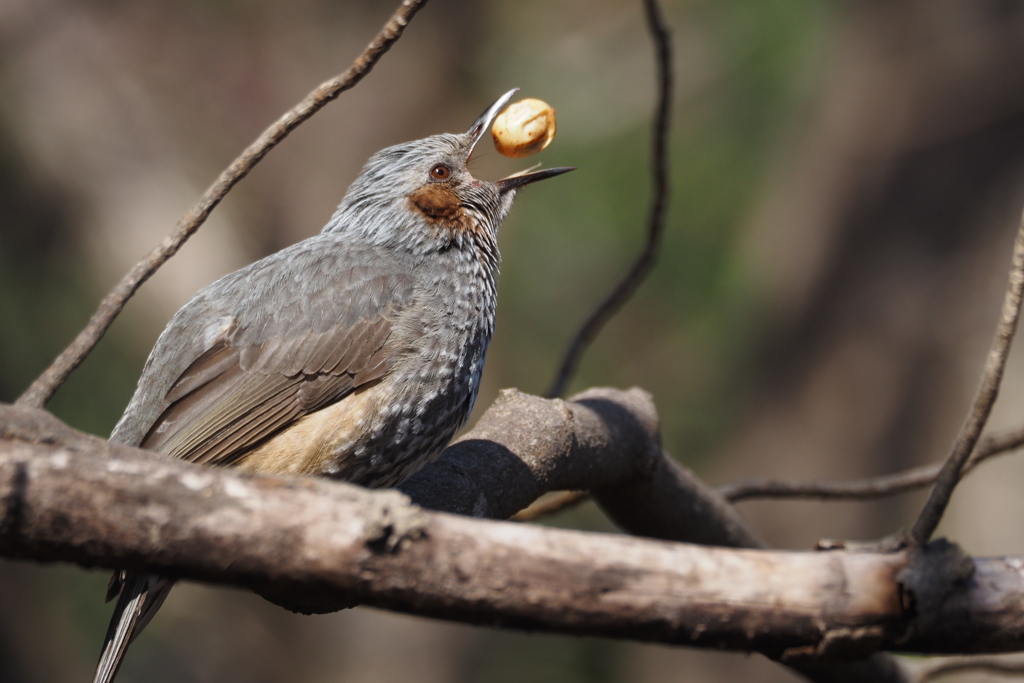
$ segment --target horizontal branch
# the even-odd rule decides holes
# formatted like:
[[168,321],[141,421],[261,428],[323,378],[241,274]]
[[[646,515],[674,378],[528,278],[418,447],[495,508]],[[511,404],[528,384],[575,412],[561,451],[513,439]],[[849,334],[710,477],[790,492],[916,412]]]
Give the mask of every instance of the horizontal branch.
[[[483,520],[423,510],[395,491],[374,492],[325,480],[262,477],[173,461],[75,432],[43,411],[4,406],[0,410],[0,555],[112,568],[145,569],[184,578],[250,587],[289,608],[312,612],[358,603],[463,622],[762,652],[793,664],[862,655],[885,648],[922,652],[1018,651],[1024,641],[1024,558],[968,559],[947,543],[894,554],[831,552],[777,552],[715,548]],[[567,404],[570,414],[588,410],[584,404]]]

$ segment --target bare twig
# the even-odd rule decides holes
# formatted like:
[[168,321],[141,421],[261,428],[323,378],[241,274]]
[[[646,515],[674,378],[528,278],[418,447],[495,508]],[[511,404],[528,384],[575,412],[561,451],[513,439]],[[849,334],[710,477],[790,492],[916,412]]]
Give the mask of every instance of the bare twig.
[[604,326],[633,295],[653,267],[661,244],[669,193],[669,174],[668,143],[673,85],[671,37],[657,0],[643,0],[649,29],[654,40],[658,75],[658,101],[654,125],[652,161],[653,195],[648,217],[647,241],[640,255],[631,268],[608,296],[591,314],[577,332],[566,352],[559,369],[546,395],[554,398],[564,394],[576,371],[582,354]]
[[931,661],[914,667],[915,683],[926,683],[950,675],[970,671],[1016,677],[1024,676],[1024,661],[1019,658],[995,657],[975,656],[977,657],[958,657],[944,658],[937,661]]
[[198,202],[179,222],[174,232],[144,259],[135,265],[107,295],[85,327],[74,340],[17,400],[18,404],[42,408],[79,364],[86,358],[139,287],[188,240],[225,196],[267,153],[297,127],[342,93],[358,83],[399,38],[412,18],[429,0],[404,0],[380,32],[346,72],[320,85],[261,134],[218,178],[202,196]]
[[953,492],[962,475],[962,471],[975,446],[986,423],[998,393],[1008,354],[1016,329],[1021,309],[1024,286],[1024,215],[1022,217],[1014,244],[1010,274],[1000,318],[987,359],[981,382],[971,408],[950,455],[940,471],[934,486],[910,533],[911,539],[918,544],[928,542],[941,519]]
[[[747,500],[760,499],[868,500],[895,495],[923,488],[935,482],[942,463],[918,467],[887,475],[847,481],[815,480],[810,481],[755,479],[727,483],[716,487],[715,491],[731,503]],[[983,462],[993,457],[1010,453],[1024,446],[1024,428],[999,435],[984,437],[962,471],[965,476]],[[588,499],[590,494],[584,491],[560,491],[535,502],[512,517],[512,521],[532,521],[576,506]]]
[[510,521],[521,522],[531,521],[576,507],[590,497],[587,491],[561,491],[544,498],[539,499],[510,518]]
[[[755,479],[729,483],[716,487],[718,492],[731,502],[760,498],[836,500],[869,500],[898,494],[922,488],[934,483],[943,464],[937,463],[882,476],[846,481],[831,481],[827,480],[797,481]],[[1024,446],[1024,428],[1008,433],[983,439],[963,469],[963,477],[983,462],[995,456],[1009,453]]]

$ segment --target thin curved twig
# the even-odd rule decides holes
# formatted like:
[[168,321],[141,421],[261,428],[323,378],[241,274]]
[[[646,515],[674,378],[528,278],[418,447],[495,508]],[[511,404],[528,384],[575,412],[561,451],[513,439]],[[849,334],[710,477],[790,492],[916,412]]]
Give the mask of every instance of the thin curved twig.
[[934,532],[942,517],[954,490],[962,475],[962,471],[975,446],[986,423],[998,394],[1008,354],[1016,329],[1020,314],[1024,289],[1024,215],[1022,217],[1014,244],[1010,274],[1000,318],[986,362],[981,381],[970,410],[957,438],[952,451],[939,473],[935,484],[910,533],[911,540],[920,544],[926,543]]
[[659,94],[654,127],[652,161],[651,165],[654,191],[648,217],[647,241],[637,260],[604,301],[600,303],[580,327],[565,353],[559,369],[545,397],[552,398],[563,395],[576,372],[583,353],[605,325],[632,296],[653,268],[661,244],[669,193],[668,137],[670,124],[673,82],[671,37],[657,0],[643,0],[649,29],[655,44]]
[[21,405],[43,408],[67,378],[89,354],[136,291],[156,270],[169,260],[203,223],[228,192],[274,147],[296,128],[345,91],[357,84],[400,37],[408,23],[429,0],[404,0],[379,33],[346,72],[323,83],[263,132],[218,178],[202,196],[194,207],[182,217],[173,233],[145,258],[136,264],[106,296],[87,324],[73,341],[15,402]]
[[1024,675],[1024,661],[1017,657],[1013,658],[982,656],[972,657],[952,657],[929,663],[919,667],[915,673],[915,683],[927,683],[949,675],[971,671],[1007,676],[1018,677]]
[[521,522],[531,521],[557,513],[575,507],[589,498],[589,493],[585,491],[560,491],[546,497],[539,499],[510,518],[510,521]]
[[[729,483],[716,487],[717,492],[733,503],[745,500],[770,498],[777,499],[854,500],[869,500],[895,495],[925,487],[935,482],[942,467],[941,462],[882,476],[844,481],[814,480],[810,481],[776,480],[755,479]],[[961,476],[965,476],[983,462],[995,456],[1009,453],[1024,446],[1024,428],[983,439],[965,466]]]

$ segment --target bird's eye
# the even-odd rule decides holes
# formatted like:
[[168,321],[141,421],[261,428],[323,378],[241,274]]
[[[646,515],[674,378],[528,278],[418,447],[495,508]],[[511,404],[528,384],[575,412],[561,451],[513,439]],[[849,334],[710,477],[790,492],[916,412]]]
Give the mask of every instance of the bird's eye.
[[444,180],[449,178],[451,174],[451,171],[449,167],[443,164],[438,164],[431,169],[431,178],[438,180]]

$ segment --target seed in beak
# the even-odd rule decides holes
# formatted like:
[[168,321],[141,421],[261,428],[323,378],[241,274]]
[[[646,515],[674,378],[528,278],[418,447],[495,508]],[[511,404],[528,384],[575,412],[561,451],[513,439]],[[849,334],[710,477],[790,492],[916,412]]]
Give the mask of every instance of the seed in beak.
[[529,98],[513,104],[497,117],[492,127],[492,134],[495,146],[499,153],[508,157],[519,158],[536,154],[548,146],[555,136],[556,128],[555,109],[541,100]]

